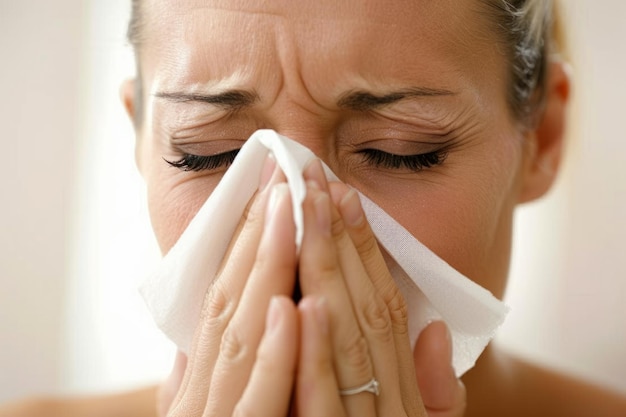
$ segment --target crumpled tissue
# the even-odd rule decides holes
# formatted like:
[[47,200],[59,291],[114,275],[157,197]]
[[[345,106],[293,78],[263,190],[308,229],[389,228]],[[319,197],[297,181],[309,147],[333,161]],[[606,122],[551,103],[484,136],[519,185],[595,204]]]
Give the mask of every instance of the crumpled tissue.
[[[165,255],[156,271],[141,284],[140,290],[159,328],[184,352],[188,352],[201,312],[205,295],[216,274],[246,206],[258,187],[259,178],[267,155],[271,152],[287,178],[291,193],[296,229],[296,244],[300,247],[303,231],[302,204],[307,190],[301,172],[315,155],[304,146],[271,130],[258,130],[246,142],[218,185],[193,219],[172,249]],[[458,377],[470,369],[504,320],[509,308],[489,292],[458,272],[417,240],[403,227],[363,194],[359,192],[364,211],[377,239],[386,252],[388,267],[407,303],[409,316],[409,336],[414,346],[420,331],[433,320],[445,320],[451,334],[453,349],[453,366]],[[325,166],[326,174],[329,180],[337,180],[336,176]]]

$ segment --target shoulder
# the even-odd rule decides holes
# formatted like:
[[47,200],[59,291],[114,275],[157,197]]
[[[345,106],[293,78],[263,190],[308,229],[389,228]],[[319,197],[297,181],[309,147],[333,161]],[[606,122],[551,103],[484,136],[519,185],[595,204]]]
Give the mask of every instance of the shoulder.
[[107,416],[128,417],[156,417],[156,387],[150,387],[144,389],[116,394],[70,398],[34,398],[2,405],[0,405],[0,417],[37,417],[41,416],[54,417],[103,417]]
[[0,417],[32,417],[44,415],[49,416],[59,416],[63,414],[59,408],[60,404],[59,400],[44,398],[38,398],[36,399],[22,400],[0,405]]
[[492,349],[487,358],[476,367],[476,372],[472,371],[464,379],[468,393],[468,416],[495,416],[506,415],[510,417],[521,416],[548,416],[553,417],[566,416],[570,417],[585,416],[621,417],[626,415],[626,395],[617,393],[596,385],[532,363],[503,352],[496,352]]

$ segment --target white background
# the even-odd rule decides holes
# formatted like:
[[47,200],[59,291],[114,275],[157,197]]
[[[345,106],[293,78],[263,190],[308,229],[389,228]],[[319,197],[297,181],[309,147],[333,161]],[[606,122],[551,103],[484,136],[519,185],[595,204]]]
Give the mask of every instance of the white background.
[[[152,326],[134,287],[151,268],[159,257],[148,223],[141,180],[134,167],[132,130],[118,101],[118,84],[133,72],[131,54],[124,38],[130,0],[0,0],[0,255],[0,401],[38,393],[94,392],[119,390],[151,383],[167,373],[173,348]],[[585,377],[626,393],[626,192],[625,82],[626,66],[626,2],[619,0],[568,0],[567,8],[575,73],[576,105],[573,109],[568,160],[557,187],[548,198],[523,208],[518,215],[512,278],[507,298],[514,310],[497,341],[517,353]]]

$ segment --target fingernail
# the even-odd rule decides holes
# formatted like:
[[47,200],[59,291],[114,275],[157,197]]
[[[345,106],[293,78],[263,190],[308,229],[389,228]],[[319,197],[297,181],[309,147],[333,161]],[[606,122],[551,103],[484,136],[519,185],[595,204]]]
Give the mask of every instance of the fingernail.
[[350,227],[356,227],[362,224],[365,218],[357,192],[353,189],[350,189],[346,194],[342,200],[340,204],[340,210],[345,223]]
[[268,153],[268,154],[265,160],[264,165],[262,169],[259,184],[259,191],[263,191],[266,188],[270,181],[273,173],[276,167],[276,163],[272,153]]
[[322,334],[327,335],[329,331],[328,317],[327,308],[327,302],[325,297],[321,297],[316,300],[315,306],[315,317]]
[[265,217],[265,222],[267,226],[276,211],[278,206],[288,193],[289,189],[287,183],[279,183],[272,187],[271,193],[266,210]]
[[314,205],[318,227],[321,233],[326,237],[330,237],[331,233],[330,205],[329,196],[325,192],[321,192],[314,200]]
[[308,180],[316,182],[318,184],[318,188],[323,190],[327,190],[327,185],[326,176],[323,169],[321,161],[317,158],[310,161],[304,171],[304,177]]
[[270,300],[266,320],[266,332],[270,332],[275,329],[280,321],[280,304],[279,306],[280,301],[277,296],[273,296]]

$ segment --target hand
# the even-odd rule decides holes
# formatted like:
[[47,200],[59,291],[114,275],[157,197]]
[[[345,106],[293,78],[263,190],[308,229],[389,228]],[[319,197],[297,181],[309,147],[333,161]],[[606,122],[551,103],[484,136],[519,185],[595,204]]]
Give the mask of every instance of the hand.
[[[295,307],[289,298],[293,290],[297,265],[291,204],[282,173],[268,160],[259,191],[246,211],[240,228],[233,239],[222,266],[206,297],[200,322],[196,330],[182,381],[174,376],[170,386],[179,381],[180,387],[169,408],[167,416],[220,416],[243,415],[278,416],[287,414],[291,397],[298,351],[298,317]],[[167,394],[163,398],[167,403]]]
[[[277,196],[272,216],[264,216],[269,190],[285,179],[276,171],[268,188],[258,193],[233,241],[222,268],[206,299],[203,316],[195,337],[188,365],[179,357],[173,373],[162,391],[160,410],[166,409],[176,387],[181,385],[169,409],[169,416],[220,415],[244,414],[276,416],[287,415],[293,386],[296,385],[297,409],[292,410],[304,416],[315,414],[319,409],[339,411],[343,414],[400,412],[404,415],[425,415],[417,388],[406,330],[403,302],[390,278],[367,222],[359,227],[352,226],[347,212],[349,192],[344,186],[331,185],[334,204],[330,204],[327,191],[312,190],[305,206],[307,222],[316,217],[309,204],[321,193],[329,206],[334,232],[327,252],[302,249],[302,257],[300,273],[304,286],[308,267],[336,252],[335,259],[345,263],[347,272],[353,263],[360,266],[361,277],[370,280],[369,294],[379,298],[378,312],[385,312],[387,323],[375,331],[363,325],[365,336],[359,336],[365,310],[345,316],[342,309],[356,301],[360,307],[368,303],[362,293],[352,293],[355,282],[343,279],[343,275],[331,277],[335,282],[316,295],[313,290],[299,305],[302,338],[299,344],[296,310],[287,296],[292,292],[297,264],[293,242],[293,228],[289,198],[285,194]],[[420,383],[427,410],[432,403],[441,411],[440,416],[456,416],[461,414],[464,395],[450,367],[449,349],[432,349],[442,332],[424,332],[415,349],[416,364],[424,363],[417,375],[429,378],[424,384]],[[347,397],[339,397],[338,389],[362,384],[374,374],[381,382],[382,396],[375,399],[368,393]],[[343,282],[343,290],[335,299],[333,287],[339,281]],[[300,350],[297,382],[294,378],[298,348]],[[368,240],[374,243],[371,249],[378,257],[369,258]],[[271,302],[272,307],[265,318],[271,298],[277,294],[284,295]],[[344,334],[338,324],[354,331]],[[369,378],[356,380],[369,369]],[[379,286],[372,294],[371,286],[375,283]],[[181,382],[180,372],[184,367],[185,371]]]
[[[299,307],[302,315],[301,332],[301,350],[296,389],[296,408],[299,416],[319,415],[400,416],[437,416],[461,416],[464,410],[465,394],[464,388],[454,375],[451,365],[451,347],[445,326],[435,323],[423,332],[412,353],[408,337],[406,306],[389,272],[362,210],[357,194],[344,185],[337,183],[327,184],[319,163],[314,163],[304,173],[310,187],[304,204],[305,232],[299,266],[299,274],[304,298]],[[374,377],[380,382],[380,397],[368,392],[341,397],[338,390],[363,385]],[[416,377],[420,379],[421,397]]]

